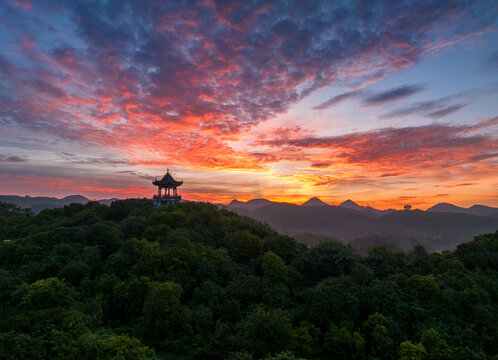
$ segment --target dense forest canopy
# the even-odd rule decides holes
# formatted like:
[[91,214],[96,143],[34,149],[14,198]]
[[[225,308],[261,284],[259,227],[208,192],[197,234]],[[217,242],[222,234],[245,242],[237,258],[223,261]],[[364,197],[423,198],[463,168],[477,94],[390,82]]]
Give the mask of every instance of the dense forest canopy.
[[107,206],[95,202],[68,205],[63,208],[45,210],[36,215],[6,204],[0,204],[0,359],[292,359],[495,359],[498,352],[498,233],[481,235],[450,252],[430,253],[420,246],[409,252],[394,252],[382,247],[374,247],[363,257],[341,243],[325,242],[310,248],[256,221],[206,203],[180,203],[159,211],[146,199],[117,201]]

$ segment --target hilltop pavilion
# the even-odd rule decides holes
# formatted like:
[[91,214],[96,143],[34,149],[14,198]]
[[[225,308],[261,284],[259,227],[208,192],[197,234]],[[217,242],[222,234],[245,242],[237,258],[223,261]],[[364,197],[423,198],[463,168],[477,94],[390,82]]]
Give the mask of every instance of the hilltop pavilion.
[[[166,206],[173,203],[177,203],[181,201],[181,195],[178,195],[177,191],[177,187],[183,184],[183,181],[176,181],[170,174],[168,169],[166,173],[160,181],[156,179],[152,182],[154,186],[158,186],[158,194],[153,196],[153,202],[156,207]],[[162,189],[165,189],[164,193],[162,193]]]

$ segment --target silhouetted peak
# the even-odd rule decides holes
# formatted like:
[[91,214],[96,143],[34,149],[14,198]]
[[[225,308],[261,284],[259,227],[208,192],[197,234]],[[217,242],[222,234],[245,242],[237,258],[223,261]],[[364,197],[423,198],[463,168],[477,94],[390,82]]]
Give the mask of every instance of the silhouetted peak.
[[268,204],[272,203],[271,201],[263,198],[255,198],[257,199],[252,199],[246,202],[249,204]]
[[88,202],[89,200],[89,199],[81,195],[70,195],[60,199],[66,202],[77,203],[84,202]]
[[476,215],[483,216],[487,216],[498,213],[498,208],[482,205],[477,204],[468,208],[469,213]]
[[459,207],[450,203],[448,203],[442,202],[435,205],[430,208],[427,209],[427,211],[438,212],[468,212],[468,210],[462,207]]
[[353,201],[349,199],[343,202],[338,206],[342,207],[347,208],[355,210],[363,210],[363,207],[359,205]]
[[329,206],[329,204],[328,204],[316,197],[313,197],[311,198],[302,204],[300,205],[303,206]]
[[231,206],[233,210],[242,210],[244,209],[250,211],[254,210],[273,204],[273,202],[269,200],[262,198],[256,198],[258,199],[253,199],[246,202],[235,200],[234,200],[228,204],[229,209]]

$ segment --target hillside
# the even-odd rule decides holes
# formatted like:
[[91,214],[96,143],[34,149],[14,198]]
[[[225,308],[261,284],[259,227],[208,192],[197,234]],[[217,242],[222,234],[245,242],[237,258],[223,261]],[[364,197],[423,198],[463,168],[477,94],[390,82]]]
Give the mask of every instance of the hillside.
[[[41,211],[37,216],[0,202],[0,359],[234,359],[404,359],[491,359],[498,351],[498,233],[481,235],[449,252],[429,254],[420,246],[409,252],[393,252],[383,247],[376,247],[363,257],[338,242],[326,242],[310,248],[254,220],[209,204],[189,202],[173,205],[164,210],[154,209],[149,199],[117,201],[108,206],[94,202]],[[353,210],[330,207],[338,222]],[[296,206],[287,205],[287,212],[297,220]],[[398,213],[384,221],[394,222]],[[416,213],[413,222],[420,221]]]
[[10,203],[22,208],[28,208],[37,213],[43,210],[58,207],[62,207],[69,204],[74,203],[78,203],[85,204],[90,200],[80,195],[73,195],[60,199],[53,197],[35,197],[27,196],[5,195],[0,195],[0,202]]
[[[75,203],[85,204],[91,200],[83,196],[79,195],[73,195],[67,196],[61,199],[53,197],[34,197],[28,196],[6,195],[0,195],[0,202],[9,203],[22,208],[27,208],[32,210],[33,212],[38,213],[43,210],[47,209],[58,208],[63,207],[70,204]],[[106,205],[110,205],[114,201],[119,199],[103,199],[97,201]]]
[[452,204],[446,203],[439,203],[426,210],[429,212],[435,212],[458,213],[462,213],[474,215],[479,216],[489,216],[498,214],[498,208],[491,207],[482,205],[474,205],[468,208],[456,206]]
[[[316,237],[329,237],[353,244],[355,248],[364,249],[380,244],[389,244],[391,248],[409,250],[416,244],[420,244],[432,251],[441,251],[454,248],[459,244],[478,234],[498,231],[498,217],[494,216],[470,214],[465,208],[459,208],[451,204],[436,206],[429,211],[414,210],[408,211],[382,210],[360,206],[349,199],[338,206],[334,206],[323,203],[319,203],[320,199],[312,199],[300,206],[291,204],[274,202],[269,204],[259,201],[260,207],[246,206],[250,201],[246,203],[238,202],[236,206],[230,204],[226,207],[240,214],[248,216],[268,224],[279,231],[296,237],[306,242],[310,234]],[[491,207],[473,206],[474,212],[480,214],[492,214]],[[321,206],[309,206],[309,202],[313,203]],[[314,244],[315,240],[307,243]]]

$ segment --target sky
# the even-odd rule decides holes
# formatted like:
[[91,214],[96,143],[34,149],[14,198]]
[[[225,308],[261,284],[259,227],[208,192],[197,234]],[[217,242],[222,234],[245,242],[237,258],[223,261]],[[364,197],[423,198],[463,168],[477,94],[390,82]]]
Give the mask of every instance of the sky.
[[301,203],[313,196],[335,205],[349,198],[364,206],[401,208],[405,204],[424,209],[442,201],[464,206],[479,204],[498,206],[498,3],[494,1],[323,1],[307,0],[243,1],[75,0],[5,0],[0,3],[0,194],[62,197],[77,193],[92,199],[138,197],[151,197],[156,191],[151,182],[169,168],[175,178],[185,182],[178,190],[185,199],[226,203],[233,199],[246,200],[263,197],[271,200]]

